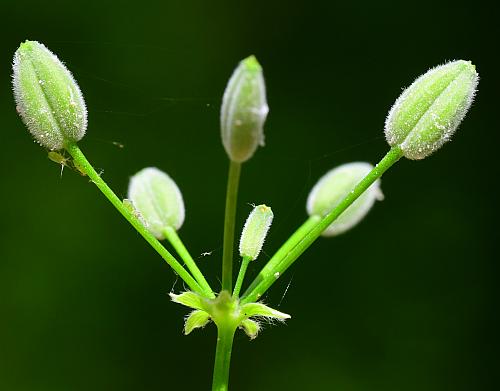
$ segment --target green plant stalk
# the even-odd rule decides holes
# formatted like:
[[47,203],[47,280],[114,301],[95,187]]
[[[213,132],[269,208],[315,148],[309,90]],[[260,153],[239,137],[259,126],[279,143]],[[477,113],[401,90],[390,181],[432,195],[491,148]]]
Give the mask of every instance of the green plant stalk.
[[241,163],[230,161],[226,197],[224,231],[222,270],[222,290],[232,291],[232,271],[234,247],[234,240],[235,222],[238,190],[241,168]]
[[284,244],[285,250],[281,251],[281,248],[268,262],[275,266],[264,276],[259,275],[251,285],[252,289],[248,289],[243,296],[241,300],[242,304],[253,302],[259,299],[276,280],[275,273],[282,275],[285,270],[320,236],[322,232],[364,192],[394,164],[403,156],[401,149],[397,146],[392,148],[382,159],[331,212],[324,217],[308,231],[301,226],[297,232],[301,231],[297,238],[302,235],[302,239],[298,240],[295,246]]
[[218,330],[215,361],[213,376],[212,391],[227,391],[228,389],[229,376],[231,355],[234,336],[237,327],[227,324],[229,325],[217,325]]
[[215,294],[206,280],[204,276],[196,264],[196,263],[183,243],[176,231],[173,227],[166,227],[163,232],[166,238],[174,248],[178,254],[184,262],[188,269],[191,273],[200,286],[205,292],[207,296],[211,298],[215,298]]
[[252,260],[252,258],[250,257],[243,257],[237,279],[233,293],[233,297],[238,297],[240,293],[241,289],[247,269],[249,264]]
[[80,171],[86,174],[112,204],[125,218],[144,238],[159,254],[185,282],[191,290],[206,296],[203,290],[195,280],[184,268],[162,245],[144,226],[133,213],[134,212],[125,207],[123,203],[109,187],[94,169],[78,146],[75,144],[68,144],[65,148],[72,157],[74,162]]
[[262,281],[272,277],[276,279],[275,275],[278,265],[289,252],[321,221],[321,216],[313,215],[308,218],[289,238],[280,248],[261,270],[258,275],[246,290],[243,296],[245,297],[257,287]]

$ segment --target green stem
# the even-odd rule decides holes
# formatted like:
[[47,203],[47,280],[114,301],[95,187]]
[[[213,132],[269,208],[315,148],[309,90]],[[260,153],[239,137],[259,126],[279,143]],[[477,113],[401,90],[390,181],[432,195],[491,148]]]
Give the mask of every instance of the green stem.
[[195,279],[201,287],[210,298],[215,298],[213,291],[187,249],[186,248],[183,243],[176,231],[173,227],[166,227],[163,232],[166,238],[171,244],[182,259],[189,270]]
[[243,257],[242,261],[235,286],[233,293],[233,297],[238,297],[240,293],[243,281],[249,264],[252,260],[252,258],[250,257]]
[[241,164],[236,162],[230,161],[226,197],[224,231],[223,251],[222,270],[222,290],[226,290],[230,292],[232,289],[232,266],[233,262],[234,240],[235,222],[238,188],[241,169]]
[[202,289],[199,285],[187,271],[183,267],[161,244],[144,226],[134,214],[131,210],[125,207],[123,203],[108,186],[105,182],[94,169],[88,161],[83,153],[76,144],[71,144],[65,147],[68,152],[72,157],[75,164],[82,173],[85,173],[113,205],[125,218],[144,238],[159,254],[185,282],[192,291],[205,295]]
[[236,328],[234,327],[222,325],[223,326],[218,326],[218,330],[215,361],[213,376],[212,391],[228,391],[229,374],[231,355],[234,336]]
[[310,217],[296,230],[267,263],[242,296],[245,297],[251,292],[264,280],[271,278],[271,277],[276,279],[275,275],[276,271],[275,270],[284,257],[311,231],[313,227],[317,225],[321,219],[321,216],[314,215]]
[[276,272],[280,275],[311,245],[332,222],[342,213],[366,190],[390,168],[394,164],[402,157],[402,152],[399,147],[393,147],[382,159],[331,212],[320,220],[308,231],[302,229],[305,225],[298,229],[303,231],[298,236],[304,235],[297,242],[295,246],[284,244],[285,250],[280,249],[272,258],[269,262],[276,266],[265,276],[259,275],[252,285],[253,289],[248,289],[241,301],[242,304],[258,300],[262,295],[277,279],[273,276]]

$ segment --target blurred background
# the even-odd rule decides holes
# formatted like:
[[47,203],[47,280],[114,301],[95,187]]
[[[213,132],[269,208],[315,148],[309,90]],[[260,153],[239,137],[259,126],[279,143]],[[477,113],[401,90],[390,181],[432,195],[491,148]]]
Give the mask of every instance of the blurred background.
[[276,215],[263,257],[252,265],[246,283],[304,219],[306,195],[318,178],[335,165],[355,160],[378,161],[388,149],[383,136],[384,117],[403,88],[432,66],[454,59],[469,59],[476,65],[481,77],[477,99],[453,141],[429,159],[417,162],[402,160],[381,181],[386,197],[356,229],[331,240],[320,239],[267,293],[265,302],[293,316],[285,325],[269,326],[251,343],[241,331],[236,335],[231,376],[231,390],[340,390],[344,391],[491,390],[498,378],[498,282],[499,268],[494,243],[498,243],[498,120],[498,37],[496,14],[479,2],[462,6],[456,2],[374,2],[370,4],[308,1],[143,1],[139,3],[95,1],[8,2],[3,0],[0,51],[1,232],[0,239],[0,389],[12,391],[125,390],[209,390],[216,336],[213,324],[185,338],[181,332],[187,309],[169,302],[168,292],[184,288],[166,264],[121,217],[88,180],[66,168],[61,178],[60,169],[32,139],[16,114],[11,91],[11,57],[21,41],[29,39],[43,42],[69,66],[83,91],[89,109],[89,132],[79,145],[117,194],[124,198],[129,177],[144,166],[156,166],[168,172],[182,189],[188,214],[180,234],[214,287],[219,285],[227,159],[220,141],[218,120],[221,97],[229,76],[240,59],[255,53],[265,70],[270,111],[266,127],[266,145],[243,167],[238,212],[238,232],[254,202],[271,205]]

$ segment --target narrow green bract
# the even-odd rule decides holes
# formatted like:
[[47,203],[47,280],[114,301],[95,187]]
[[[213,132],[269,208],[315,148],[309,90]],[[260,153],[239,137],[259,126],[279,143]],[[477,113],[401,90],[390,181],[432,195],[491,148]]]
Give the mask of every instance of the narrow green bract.
[[250,56],[241,62],[232,75],[225,90],[221,110],[221,134],[224,147],[230,159],[235,162],[241,163],[251,158],[259,145],[264,145],[264,139],[263,126],[269,110],[267,105],[265,85],[262,68],[254,56]]
[[69,71],[56,56],[42,44],[34,41],[26,41],[20,45],[19,49],[15,52],[13,63],[13,87],[17,110],[22,119],[37,142],[50,150],[60,150],[70,143],[74,143],[80,140],[85,134],[87,126],[87,113],[85,103],[79,87]]
[[185,321],[184,331],[185,335],[190,334],[194,329],[198,328],[202,328],[209,323],[210,319],[210,315],[206,312],[201,310],[195,310],[188,315]]
[[[312,189],[308,197],[306,208],[309,215],[317,215],[322,217],[326,215],[336,207],[373,168],[371,164],[364,162],[355,162],[342,165],[331,170],[321,178]],[[377,199],[384,199],[380,187],[380,180],[377,180],[322,233],[323,236],[334,236],[342,233],[350,229],[360,222],[367,214]]]
[[161,240],[165,238],[165,229],[171,227],[177,230],[182,226],[185,216],[185,210],[182,195],[175,182],[165,173],[158,169],[153,167],[149,167],[140,171],[131,178],[128,191],[128,197],[147,224],[147,228],[156,238]]
[[407,158],[416,160],[425,158],[438,149],[449,140],[459,125],[472,103],[478,82],[478,75],[473,64],[467,61],[458,60],[434,68],[418,78],[414,83],[403,92],[389,112],[385,125],[385,133],[387,141],[391,146],[399,146]]
[[272,210],[265,205],[259,205],[254,208],[247,219],[242,232],[239,249],[241,257],[247,257],[254,261],[257,258],[261,250],[274,216]]
[[247,320],[242,321],[239,327],[244,330],[244,331],[250,338],[252,340],[256,338],[261,328],[259,323],[256,321],[249,319],[245,319]]
[[169,295],[172,301],[176,303],[181,304],[194,309],[199,310],[205,310],[205,299],[201,296],[191,291],[187,291],[180,294],[175,294],[171,292]]

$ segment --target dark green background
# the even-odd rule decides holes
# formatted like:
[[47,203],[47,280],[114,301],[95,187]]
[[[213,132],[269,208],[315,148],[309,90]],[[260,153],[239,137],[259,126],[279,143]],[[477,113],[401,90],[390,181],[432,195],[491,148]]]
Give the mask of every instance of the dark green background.
[[129,175],[150,164],[169,172],[183,191],[188,218],[179,232],[194,255],[213,250],[213,255],[199,260],[214,287],[219,285],[223,213],[227,160],[219,138],[218,115],[223,89],[237,61],[253,52],[262,63],[267,81],[270,113],[266,126],[266,145],[244,166],[239,203],[238,231],[253,202],[271,204],[276,216],[263,256],[249,271],[252,275],[306,217],[304,206],[309,189],[322,174],[337,164],[355,160],[377,161],[388,149],[383,136],[384,117],[403,87],[430,67],[455,58],[474,61],[481,77],[477,99],[453,141],[424,162],[401,161],[382,180],[386,197],[354,231],[330,240],[319,240],[270,291],[265,302],[293,315],[286,325],[266,328],[258,339],[252,342],[240,331],[236,337],[231,378],[232,390],[337,390],[341,391],[494,390],[498,371],[498,211],[498,39],[496,13],[481,3],[433,2],[376,2],[352,5],[334,2],[206,1],[78,2],[2,1],[0,32],[1,235],[0,240],[0,389],[9,391],[126,390],[209,390],[215,342],[214,325],[186,337],[181,334],[186,308],[170,303],[167,292],[182,289],[171,271],[86,179],[66,169],[61,180],[58,166],[47,159],[45,150],[34,144],[16,114],[10,88],[11,58],[21,40],[41,40],[69,66],[83,90],[89,111],[89,132],[79,145],[119,195],[124,197]]

